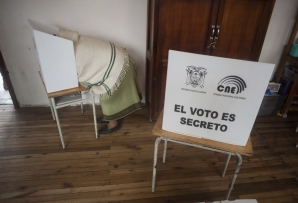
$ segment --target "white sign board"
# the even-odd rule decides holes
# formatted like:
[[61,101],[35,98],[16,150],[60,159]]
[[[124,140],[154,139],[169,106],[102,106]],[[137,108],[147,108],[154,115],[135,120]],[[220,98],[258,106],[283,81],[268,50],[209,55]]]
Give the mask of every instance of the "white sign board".
[[269,64],[215,57],[175,51],[170,50],[169,53],[164,112],[162,129],[168,131],[194,137],[203,138],[241,146],[245,146],[248,139],[267,87],[274,68],[274,64]]
[[73,42],[69,40],[65,39],[59,37],[59,28],[38,22],[29,20],[31,27],[32,35],[37,53],[37,56],[41,71],[44,82],[48,93],[54,92],[71,88],[78,87],[78,81],[76,67],[74,51]]

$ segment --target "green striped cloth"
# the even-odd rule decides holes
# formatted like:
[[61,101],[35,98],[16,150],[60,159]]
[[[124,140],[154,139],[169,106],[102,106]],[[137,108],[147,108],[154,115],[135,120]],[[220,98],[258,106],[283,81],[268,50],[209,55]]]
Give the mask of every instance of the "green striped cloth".
[[76,32],[65,30],[60,29],[60,37],[68,39],[73,41],[74,45],[76,64],[77,69],[78,77],[80,84],[92,90],[95,94],[99,94],[101,99],[107,99],[112,95],[114,91],[118,89],[128,70],[130,62],[130,58],[123,48],[115,46],[113,43],[96,38],[91,37],[81,36]]
[[81,82],[81,84],[85,86],[89,89],[93,86],[103,86],[106,90],[106,91],[109,96],[111,95],[111,91],[109,87],[104,83],[105,81],[109,76],[112,69],[114,65],[116,55],[115,46],[114,44],[110,42],[111,48],[111,56],[110,61],[108,67],[105,72],[103,78],[98,82],[93,84],[86,82]]

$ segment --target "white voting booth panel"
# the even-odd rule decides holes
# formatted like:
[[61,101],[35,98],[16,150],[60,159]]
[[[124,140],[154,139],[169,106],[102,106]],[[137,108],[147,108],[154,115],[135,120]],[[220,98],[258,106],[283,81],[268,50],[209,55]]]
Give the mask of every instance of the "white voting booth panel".
[[188,53],[169,50],[168,68],[164,109],[164,113],[162,129],[168,131],[194,137],[203,138],[236,145],[245,146],[250,134],[267,87],[274,68],[274,64],[269,64],[216,57]]
[[59,28],[28,19],[31,26],[32,35],[37,53],[37,56],[41,71],[44,82],[48,93],[54,92],[71,88],[78,87],[78,81],[76,67],[74,51],[73,42],[69,40],[65,39],[59,37]]

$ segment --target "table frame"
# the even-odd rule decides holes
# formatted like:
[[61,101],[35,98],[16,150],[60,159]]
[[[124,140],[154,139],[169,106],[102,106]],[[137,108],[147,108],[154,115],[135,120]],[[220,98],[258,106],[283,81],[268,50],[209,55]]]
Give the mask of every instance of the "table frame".
[[232,179],[229,185],[229,187],[226,195],[225,200],[228,200],[229,197],[232,189],[237,177],[238,173],[239,173],[242,162],[242,156],[238,153],[234,153],[216,149],[196,144],[193,144],[185,142],[163,137],[158,137],[155,142],[154,155],[153,169],[152,188],[152,192],[156,191],[155,190],[156,176],[157,163],[158,153],[158,147],[160,143],[161,140],[164,140],[163,160],[164,164],[166,159],[167,143],[168,141],[176,143],[194,147],[208,150],[216,152],[228,154],[228,157],[225,164],[224,170],[222,174],[222,177],[224,177],[227,168],[230,160],[231,155],[233,155],[237,157],[237,163],[235,171]]
[[[152,188],[152,192],[156,191],[155,190],[156,182],[156,175],[158,152],[158,147],[161,140],[164,140],[163,163],[165,163],[166,157],[167,143],[168,141],[189,146],[195,147],[207,150],[226,154],[228,155],[222,175],[223,178],[225,174],[231,157],[232,156],[236,156],[237,160],[237,164],[231,181],[229,185],[225,200],[228,200],[232,190],[241,166],[242,162],[242,155],[252,156],[253,150],[250,137],[249,137],[246,146],[241,146],[229,144],[212,140],[201,138],[184,135],[171,132],[163,130],[162,127],[163,115],[162,111],[152,131],[152,134],[157,137],[155,142],[154,153],[153,167]],[[251,131],[254,132],[254,129]]]
[[[91,92],[91,97],[83,99],[83,98],[76,100],[75,100],[68,102],[63,103],[59,105],[56,105],[55,98],[56,97],[49,97],[51,110],[52,111],[54,112],[54,116],[56,121],[59,133],[62,146],[63,149],[65,149],[65,145],[61,128],[58,114],[57,109],[65,107],[71,105],[79,103],[82,105],[82,102],[89,101],[93,102],[92,103],[93,115],[94,122],[95,134],[96,140],[98,137],[98,133],[96,117],[95,102],[94,94],[92,93]],[[75,90],[72,92],[67,91],[67,95],[70,93],[77,93],[77,91]],[[59,96],[63,96],[65,95],[61,95]],[[83,114],[83,109],[82,112]]]
[[96,138],[98,138],[98,133],[96,117],[95,102],[95,100],[93,92],[90,92],[91,96],[91,97],[83,99],[83,98],[62,103],[58,105],[56,104],[55,99],[56,97],[60,97],[80,92],[80,95],[82,91],[90,90],[78,83],[78,87],[76,87],[64,90],[48,93],[45,85],[43,79],[41,72],[39,70],[39,75],[40,77],[48,97],[49,101],[49,103],[53,117],[54,120],[56,121],[59,133],[62,146],[63,149],[65,149],[65,145],[62,132],[58,115],[57,109],[65,107],[74,104],[81,103],[82,114],[83,112],[83,107],[82,103],[85,101],[91,101],[92,103],[94,121],[95,135]]

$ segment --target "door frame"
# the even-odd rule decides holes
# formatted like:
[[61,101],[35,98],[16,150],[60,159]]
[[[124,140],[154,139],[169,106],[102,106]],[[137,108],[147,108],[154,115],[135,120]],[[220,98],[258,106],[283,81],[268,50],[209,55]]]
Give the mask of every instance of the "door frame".
[[19,109],[20,107],[20,106],[15,94],[14,89],[11,82],[9,75],[9,72],[6,67],[2,54],[1,49],[0,52],[0,66],[1,74],[5,83],[6,83],[9,93],[13,102],[13,104],[15,108],[15,109]]

